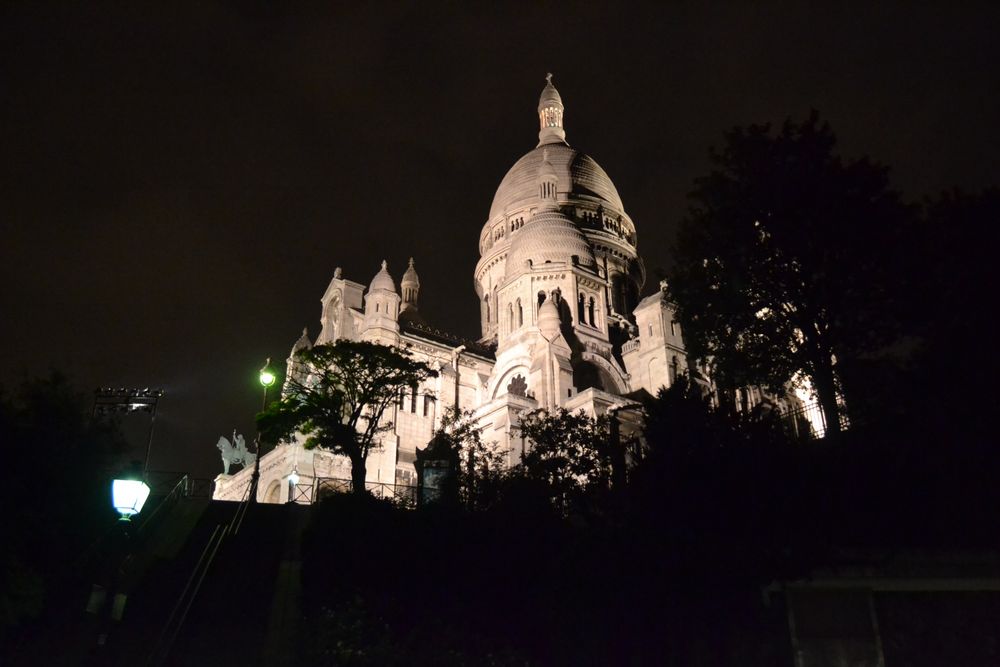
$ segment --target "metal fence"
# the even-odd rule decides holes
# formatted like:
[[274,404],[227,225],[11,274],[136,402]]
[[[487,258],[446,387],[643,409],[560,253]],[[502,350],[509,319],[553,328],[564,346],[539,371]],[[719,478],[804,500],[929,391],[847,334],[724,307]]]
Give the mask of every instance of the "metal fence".
[[[827,419],[821,406],[818,402],[802,403],[798,408],[784,412],[781,417],[782,421],[793,437],[807,439],[820,439],[825,437],[827,432]],[[840,430],[844,431],[850,429],[850,421],[845,410],[841,409],[839,416]]]
[[165,495],[174,491],[179,483],[183,497],[204,498],[211,498],[213,493],[214,480],[209,478],[194,478],[184,472],[168,471],[148,471],[146,478],[152,495]]
[[[344,478],[334,478],[320,477],[314,479],[312,483],[298,483],[290,487],[289,501],[308,505],[330,495],[351,493],[353,489],[352,480]],[[415,507],[417,503],[418,487],[410,485],[378,482],[365,482],[365,490],[374,497],[387,500],[404,507]]]

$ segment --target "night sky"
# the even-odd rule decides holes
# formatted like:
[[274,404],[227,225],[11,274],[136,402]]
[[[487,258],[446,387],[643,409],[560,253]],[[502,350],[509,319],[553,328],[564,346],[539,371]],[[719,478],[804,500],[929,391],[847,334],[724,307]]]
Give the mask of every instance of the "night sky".
[[330,4],[314,9],[225,4],[125,3],[81,7],[30,2],[0,10],[0,277],[0,383],[10,388],[22,378],[62,370],[87,392],[99,385],[164,387],[150,467],[209,476],[222,471],[215,442],[236,427],[251,439],[260,396],[255,374],[268,356],[283,360],[304,326],[318,334],[321,296],[338,265],[350,279],[367,284],[385,258],[397,282],[412,255],[421,279],[421,310],[435,326],[469,337],[478,337],[478,306],[472,282],[479,233],[505,170],[537,143],[536,102],[549,70],[564,100],[568,142],[596,159],[613,179],[634,222],[649,276],[645,292],[654,289],[692,181],[708,169],[707,151],[733,125],[804,117],[815,107],[832,125],[848,158],[867,154],[892,167],[893,184],[913,201],[957,184],[970,191],[1000,182],[1000,11],[994,3],[921,6],[857,3],[698,3],[654,10],[559,3],[492,6],[482,3]]

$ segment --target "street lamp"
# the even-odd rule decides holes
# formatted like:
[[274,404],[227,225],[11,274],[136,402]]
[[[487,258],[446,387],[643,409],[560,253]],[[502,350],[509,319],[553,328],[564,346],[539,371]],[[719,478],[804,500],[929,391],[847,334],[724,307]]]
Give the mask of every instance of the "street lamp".
[[[271,366],[271,361],[268,357],[265,364],[259,371],[259,382],[264,387],[262,406],[262,412],[266,410],[268,393],[269,388],[275,383],[277,376]],[[260,450],[261,440],[261,434],[258,426],[256,437],[255,448],[256,455],[251,485],[251,502],[257,502],[257,495],[259,479],[260,462],[261,454]]]
[[150,493],[150,488],[144,481],[129,479],[114,479],[112,486],[112,496],[114,508],[121,514],[120,521],[129,522],[132,516],[139,513],[144,505]]
[[266,400],[266,390],[276,382],[276,375],[270,365],[270,358],[268,358],[264,367],[259,371],[259,380],[261,385],[265,387],[265,402]]

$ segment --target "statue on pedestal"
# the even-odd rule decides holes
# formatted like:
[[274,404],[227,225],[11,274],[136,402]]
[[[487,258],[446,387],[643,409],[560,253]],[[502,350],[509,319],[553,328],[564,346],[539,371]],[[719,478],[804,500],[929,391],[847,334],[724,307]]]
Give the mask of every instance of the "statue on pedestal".
[[256,454],[248,451],[245,443],[244,436],[236,434],[234,429],[232,444],[228,439],[223,436],[218,440],[217,447],[221,452],[221,456],[224,466],[224,474],[228,475],[231,464],[240,464],[246,468],[253,466],[256,459]]

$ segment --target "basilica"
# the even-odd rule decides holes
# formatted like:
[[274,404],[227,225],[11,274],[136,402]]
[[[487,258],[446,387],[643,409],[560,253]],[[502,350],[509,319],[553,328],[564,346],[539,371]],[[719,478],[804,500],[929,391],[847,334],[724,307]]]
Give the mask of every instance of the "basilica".
[[[681,331],[662,289],[640,300],[646,272],[638,252],[636,225],[627,213],[612,180],[594,159],[567,143],[563,102],[549,75],[538,102],[539,142],[510,168],[498,186],[478,240],[479,256],[473,279],[480,312],[481,337],[475,341],[464,340],[432,327],[419,311],[420,281],[413,258],[397,283],[385,261],[367,285],[346,278],[338,267],[322,298],[321,329],[314,342],[305,331],[291,352],[341,339],[362,340],[405,348],[438,371],[438,375],[399,398],[390,417],[393,427],[368,459],[368,481],[374,485],[411,487],[416,484],[416,450],[425,447],[450,406],[473,411],[483,429],[483,439],[504,451],[510,464],[516,463],[529,445],[516,435],[519,415],[537,409],[564,409],[596,415],[627,410],[642,391],[654,394],[685,372],[687,363]],[[265,502],[311,502],[316,480],[346,480],[351,477],[348,459],[322,450],[305,450],[299,442],[280,445],[260,458],[259,500]],[[216,478],[215,498],[239,500],[249,485],[251,469]]]

